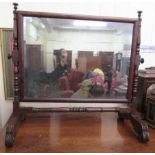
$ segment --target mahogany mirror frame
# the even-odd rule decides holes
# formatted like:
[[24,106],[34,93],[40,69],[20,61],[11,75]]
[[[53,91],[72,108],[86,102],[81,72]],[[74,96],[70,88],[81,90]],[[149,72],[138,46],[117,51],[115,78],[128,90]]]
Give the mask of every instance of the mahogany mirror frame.
[[[145,121],[141,120],[143,119],[137,115],[136,109],[133,108],[134,102],[136,97],[138,77],[138,67],[140,63],[140,57],[139,53],[140,47],[140,39],[141,17],[141,11],[138,11],[138,19],[128,18],[102,17],[98,16],[92,16],[72,15],[52,13],[31,12],[23,11],[17,11],[18,4],[14,2],[14,23],[13,36],[14,40],[13,47],[13,54],[8,57],[12,59],[14,66],[14,91],[13,110],[13,114],[6,129],[5,144],[8,147],[12,147],[14,143],[16,133],[19,122],[25,120],[26,113],[47,112],[110,112],[118,112],[118,118],[122,121],[129,119],[135,131],[136,135],[141,142],[146,143],[149,139],[148,127]],[[106,106],[98,107],[80,107],[74,106],[75,104],[71,107],[47,108],[43,108],[25,107],[20,105],[20,102],[27,102],[25,101],[34,102],[34,101],[41,102],[48,102],[55,103],[60,102],[87,103],[88,101],[84,100],[62,100],[58,99],[48,100],[27,100],[23,98],[23,92],[21,91],[23,88],[23,79],[24,81],[23,74],[23,55],[22,57],[23,49],[23,43],[22,45],[23,37],[23,16],[40,17],[47,17],[67,19],[79,19],[86,20],[107,21],[120,22],[129,23],[133,23],[134,27],[133,32],[134,35],[132,39],[132,48],[130,63],[130,69],[129,74],[130,78],[129,80],[130,84],[128,86],[128,100],[118,100],[114,101],[106,100],[96,100],[95,103],[104,103],[102,104]],[[116,105],[108,106],[111,102]],[[89,100],[89,104],[90,103],[94,103],[94,101],[92,102]],[[120,103],[121,103],[121,106],[116,104]]]
[[[60,103],[64,102],[79,103],[127,103],[127,104],[131,103],[134,97],[135,85],[134,87],[135,83],[136,76],[135,74],[137,57],[138,53],[137,49],[139,33],[139,27],[140,21],[139,19],[129,18],[123,18],[107,17],[101,16],[71,15],[67,14],[51,13],[38,12],[22,11],[17,11],[17,26],[14,28],[17,29],[18,46],[19,50],[18,56],[19,54],[19,64],[20,84],[19,82],[20,88],[20,101],[25,102],[49,102]],[[24,97],[24,59],[23,54],[24,56],[23,34],[24,30],[23,29],[23,18],[25,17],[30,17],[49,18],[68,19],[82,20],[101,21],[115,22],[122,23],[129,23],[133,24],[132,44],[131,51],[130,63],[129,72],[127,95],[127,98],[125,99],[80,99],[62,98],[39,98],[35,99],[26,97]]]

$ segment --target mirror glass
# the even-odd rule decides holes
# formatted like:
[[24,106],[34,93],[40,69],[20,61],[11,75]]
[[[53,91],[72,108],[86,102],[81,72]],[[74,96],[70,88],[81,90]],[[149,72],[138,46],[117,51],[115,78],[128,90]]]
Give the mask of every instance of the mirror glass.
[[24,49],[23,58],[24,56],[24,97],[35,99],[45,98],[52,99],[56,98],[89,99],[127,99],[128,82],[131,52],[133,28],[133,24],[131,23],[112,22],[88,20],[65,19],[55,18],[23,17],[23,27],[24,31],[23,35]]

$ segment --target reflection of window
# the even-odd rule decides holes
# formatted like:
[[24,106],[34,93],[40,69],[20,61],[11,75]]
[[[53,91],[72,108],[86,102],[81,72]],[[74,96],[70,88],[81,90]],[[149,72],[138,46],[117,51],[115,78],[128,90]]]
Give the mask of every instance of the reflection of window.
[[121,54],[118,54],[117,59],[121,60],[119,59],[121,59]]
[[29,24],[29,33],[28,33],[30,37],[34,39],[35,40],[37,40],[37,31],[34,25],[33,24]]
[[117,60],[121,60],[122,56],[122,53],[117,53]]

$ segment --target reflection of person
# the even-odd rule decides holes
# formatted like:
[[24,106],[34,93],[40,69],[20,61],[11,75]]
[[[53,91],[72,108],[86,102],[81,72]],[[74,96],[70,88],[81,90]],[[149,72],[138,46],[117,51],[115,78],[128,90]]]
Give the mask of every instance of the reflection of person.
[[117,53],[116,56],[116,70],[119,71],[120,71],[121,67],[121,65],[122,53]]
[[67,65],[67,57],[68,55],[66,50],[64,49],[60,49],[60,65],[63,66]]
[[112,70],[110,65],[108,65],[107,68],[107,80],[108,88],[108,92],[106,93],[110,93],[112,82],[112,77],[113,75]]
[[59,59],[58,65],[57,63],[55,70],[54,68],[54,70],[51,74],[53,80],[58,80],[62,75],[67,74],[68,70],[67,57],[67,51],[64,49],[60,49],[60,51],[58,55]]
[[86,76],[85,77],[83,81],[80,89],[72,95],[72,98],[86,98],[90,96],[98,96],[103,94],[104,92],[104,74],[102,70],[98,68],[96,68],[92,73],[91,71],[91,75],[88,76],[90,77]]

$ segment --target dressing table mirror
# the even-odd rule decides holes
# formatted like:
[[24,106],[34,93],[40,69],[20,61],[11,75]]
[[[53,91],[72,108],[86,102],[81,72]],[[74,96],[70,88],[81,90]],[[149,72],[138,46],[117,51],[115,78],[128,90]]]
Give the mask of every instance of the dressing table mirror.
[[[147,124],[139,117],[133,107],[137,89],[137,80],[138,68],[141,59],[139,54],[140,40],[141,16],[141,11],[138,12],[138,18],[123,18],[96,16],[75,15],[51,13],[20,11],[16,10],[18,4],[14,3],[14,47],[13,54],[11,55],[14,65],[14,90],[13,115],[10,122],[6,130],[6,146],[13,146],[17,127],[22,118],[24,118],[26,113],[41,112],[118,112],[118,118],[123,121],[125,119],[131,120],[135,133],[141,142],[147,142],[149,137]],[[21,102],[39,102],[55,104],[64,103],[71,103],[72,107],[46,108],[40,108],[19,106]],[[99,104],[103,103],[103,107],[90,107],[91,103]],[[88,104],[90,106],[80,107],[76,106],[81,103]]]

